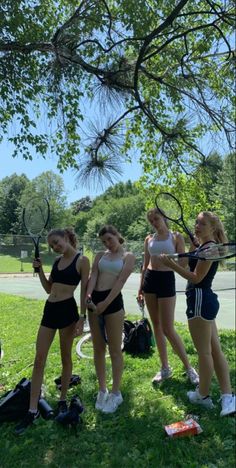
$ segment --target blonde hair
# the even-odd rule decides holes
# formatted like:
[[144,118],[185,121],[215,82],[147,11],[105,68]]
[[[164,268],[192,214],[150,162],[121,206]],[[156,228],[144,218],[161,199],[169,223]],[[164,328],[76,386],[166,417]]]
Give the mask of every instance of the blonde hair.
[[113,235],[118,237],[119,243],[122,244],[124,243],[124,239],[118,231],[113,225],[104,225],[100,230],[98,234],[99,238],[106,234],[107,233],[109,233]]
[[52,229],[48,234],[47,239],[48,241],[50,237],[54,235],[62,237],[68,237],[69,243],[70,243],[72,247],[76,249],[77,245],[77,238],[73,228],[64,228],[66,229],[54,228],[56,229]]
[[216,214],[210,211],[203,211],[199,214],[202,214],[207,220],[212,228],[214,239],[217,243],[227,243],[228,240],[225,232],[223,224],[219,218]]
[[167,219],[165,217],[164,212],[163,210],[163,214],[157,207],[155,208],[149,209],[147,212],[147,220],[150,221],[150,216],[153,215],[157,214],[161,216],[163,219],[168,229],[169,229],[169,225]]

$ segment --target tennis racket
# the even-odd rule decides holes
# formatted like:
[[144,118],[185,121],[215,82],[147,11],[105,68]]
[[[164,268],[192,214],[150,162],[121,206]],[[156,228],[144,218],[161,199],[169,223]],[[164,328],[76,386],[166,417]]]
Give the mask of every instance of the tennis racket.
[[194,251],[186,253],[176,254],[168,254],[167,257],[175,259],[186,257],[189,258],[193,258],[199,260],[219,261],[225,259],[233,257],[236,255],[236,243],[223,243],[221,244],[212,244],[207,247],[200,248]]
[[165,218],[175,223],[184,229],[184,230],[194,244],[195,245],[198,246],[198,244],[196,245],[196,241],[193,234],[189,229],[186,224],[184,220],[183,213],[183,209],[180,203],[176,197],[171,194],[167,192],[161,192],[156,196],[155,201],[156,207]]
[[[49,220],[50,214],[50,209],[49,204],[46,198],[35,197],[28,201],[28,202],[23,210],[23,222],[26,230],[28,234],[31,238],[34,244],[35,248],[35,259],[39,259],[39,242],[43,232],[47,225]],[[34,268],[34,272],[39,272],[39,268],[38,267]]]

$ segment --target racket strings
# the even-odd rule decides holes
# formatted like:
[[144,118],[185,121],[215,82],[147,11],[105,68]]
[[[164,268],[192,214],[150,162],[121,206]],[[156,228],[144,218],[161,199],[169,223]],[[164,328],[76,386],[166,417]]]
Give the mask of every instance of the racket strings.
[[200,258],[211,260],[222,259],[230,258],[235,256],[236,254],[236,244],[216,244],[208,247],[204,249],[198,251],[197,256]]
[[181,207],[176,199],[169,195],[164,193],[162,193],[156,196],[156,205],[157,207],[165,217],[169,219],[175,221],[179,221],[177,220],[181,219],[182,214]]
[[29,203],[26,207],[24,213],[24,219],[25,225],[28,231],[35,235],[41,233],[43,230],[47,222],[48,216],[48,211],[47,206],[42,203],[43,204],[33,204]]

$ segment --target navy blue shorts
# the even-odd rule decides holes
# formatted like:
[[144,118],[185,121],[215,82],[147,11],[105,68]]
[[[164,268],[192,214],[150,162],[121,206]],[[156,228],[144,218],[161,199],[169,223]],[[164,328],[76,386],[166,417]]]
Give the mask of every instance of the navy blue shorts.
[[[124,306],[122,294],[120,292],[116,297],[109,305],[101,315],[106,315],[114,313],[120,311],[122,308],[124,311]],[[91,296],[92,300],[95,305],[99,303],[100,302],[104,301],[109,294],[111,290],[107,290],[99,291],[94,290]]]
[[147,269],[145,272],[143,286],[143,292],[149,294],[155,294],[157,298],[161,298],[172,297],[176,295],[175,282],[175,276],[173,271],[159,271]]
[[61,301],[55,302],[51,302],[47,300],[44,307],[43,317],[41,323],[42,326],[53,329],[61,329],[66,327],[79,320],[78,308],[74,297]]
[[193,319],[197,317],[201,317],[202,319],[210,321],[215,319],[217,315],[219,308],[218,296],[213,292],[211,288],[194,288],[186,291],[187,308],[186,312],[188,320]]

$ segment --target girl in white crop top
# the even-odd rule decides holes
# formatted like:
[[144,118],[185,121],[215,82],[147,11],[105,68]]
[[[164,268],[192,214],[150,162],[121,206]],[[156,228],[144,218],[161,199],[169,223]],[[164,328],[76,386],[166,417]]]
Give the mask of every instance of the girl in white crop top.
[[105,255],[104,253],[98,262],[98,269],[99,273],[108,273],[117,276],[121,273],[122,270],[124,265],[124,261],[123,258],[118,258],[113,260],[106,257],[106,253]]
[[[188,377],[194,384],[198,383],[198,375],[195,370],[191,367],[182,341],[174,327],[174,315],[176,299],[175,286],[175,279],[173,271],[160,260],[160,255],[163,253],[167,254],[182,253],[186,250],[183,237],[180,233],[172,233],[169,229],[167,221],[157,208],[148,211],[147,216],[150,223],[155,230],[155,234],[146,236],[144,247],[145,251],[138,296],[142,301],[144,296],[145,300],[153,326],[158,351],[161,364],[161,369],[153,379],[153,384],[158,384],[171,376],[172,371],[169,365],[167,352],[166,337],[183,363]],[[185,265],[183,260],[182,264]]]
[[168,254],[172,254],[176,253],[176,247],[174,239],[173,234],[169,231],[167,239],[161,240],[159,240],[157,236],[154,234],[153,236],[148,239],[148,249],[150,256],[155,255],[159,255],[163,253]]
[[[123,400],[120,390],[121,381],[123,370],[123,355],[121,349],[124,320],[124,315],[123,302],[121,292],[123,286],[134,268],[135,258],[131,252],[126,252],[123,246],[124,240],[114,226],[106,225],[100,230],[99,235],[100,239],[107,250],[97,254],[93,263],[92,270],[87,290],[87,298],[95,301],[96,307],[95,312],[89,311],[89,322],[92,335],[94,352],[94,359],[99,388],[95,408],[105,413],[114,413]],[[112,365],[112,372],[113,380],[111,393],[108,392],[106,382],[106,361],[105,357],[106,349],[106,345],[99,326],[99,320],[105,324],[105,327]]]

